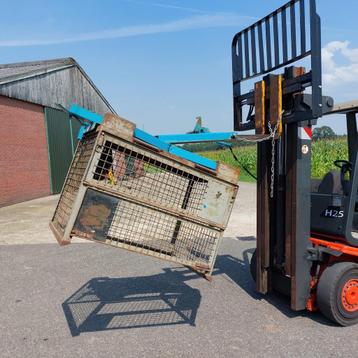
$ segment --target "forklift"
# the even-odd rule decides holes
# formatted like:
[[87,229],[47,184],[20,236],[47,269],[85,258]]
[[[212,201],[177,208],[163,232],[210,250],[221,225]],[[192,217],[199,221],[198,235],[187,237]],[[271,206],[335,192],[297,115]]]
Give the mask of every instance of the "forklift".
[[[322,95],[321,47],[320,18],[316,11],[315,0],[297,0],[289,2],[264,18],[235,35],[232,44],[233,91],[234,101],[234,129],[238,131],[255,130],[256,136],[269,136],[271,140],[259,140],[257,146],[257,247],[251,260],[250,267],[258,292],[265,294],[276,291],[290,297],[291,308],[296,311],[307,309],[311,311],[319,310],[331,320],[343,326],[358,323],[358,191],[357,122],[358,102],[334,107],[333,98]],[[321,116],[344,113],[346,117],[349,158],[339,158],[334,163],[337,169],[326,174],[322,180],[311,180],[312,127]],[[260,77],[254,84],[254,90],[243,91],[243,82]],[[310,64],[310,70],[295,65],[299,61]],[[249,107],[246,119],[242,116],[245,105]]]
[[[257,143],[257,246],[250,263],[250,270],[258,292],[265,294],[276,292],[289,296],[293,311],[307,310],[312,311],[320,310],[329,319],[343,326],[353,325],[358,322],[358,162],[357,152],[358,140],[356,114],[358,110],[358,101],[337,106],[331,97],[322,95],[321,32],[320,18],[317,13],[315,0],[291,0],[283,6],[235,35],[232,42],[232,72],[233,76],[234,132],[212,133],[199,131],[191,134],[157,136],[167,143],[190,143],[210,141],[229,141],[245,140]],[[322,180],[311,180],[312,127],[323,116],[343,113],[346,117],[349,158],[339,158],[333,164],[338,168],[326,174]]]

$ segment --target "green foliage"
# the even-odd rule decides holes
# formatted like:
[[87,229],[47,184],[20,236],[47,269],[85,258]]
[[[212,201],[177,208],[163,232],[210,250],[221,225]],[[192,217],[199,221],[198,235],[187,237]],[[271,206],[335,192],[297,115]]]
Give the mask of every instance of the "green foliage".
[[313,131],[313,140],[329,139],[334,138],[337,136],[330,126],[323,126],[321,127],[316,127]]
[[[214,151],[223,149],[223,146],[216,142],[204,142],[200,143],[193,143],[183,144],[182,147],[184,149],[193,152],[201,152],[205,151],[206,152],[210,151]],[[251,144],[243,141],[239,141],[231,144],[234,147],[238,147],[247,146]]]
[[[311,176],[315,178],[321,178],[329,171],[333,169],[338,169],[334,166],[333,162],[338,159],[348,159],[348,154],[347,139],[343,136],[332,139],[313,141],[311,172]],[[240,162],[239,164],[235,161],[230,151],[226,149],[213,151],[201,152],[200,154],[208,158],[226,163],[227,164],[234,167],[241,167],[241,180],[250,181],[248,174],[247,176],[242,168],[243,165],[250,170],[253,174],[256,174],[256,145],[249,145],[251,146],[239,147],[234,148],[234,151]]]
[[202,143],[191,143],[182,145],[182,148],[189,151],[194,152],[213,151],[219,150],[221,148],[217,143],[213,142],[204,142]]
[[201,152],[200,154],[207,158],[219,161],[229,165],[233,167],[240,167],[241,171],[240,178],[244,181],[254,181],[242,168],[243,165],[246,168],[254,175],[256,175],[256,145],[251,145],[247,146],[237,147],[233,149],[240,163],[236,162],[231,152],[227,149],[223,149],[215,151]]
[[333,169],[337,169],[333,163],[335,160],[342,159],[348,160],[348,148],[347,141],[346,137],[338,137],[334,139],[313,141],[313,151],[311,169],[312,177],[317,178],[321,178],[329,171]]

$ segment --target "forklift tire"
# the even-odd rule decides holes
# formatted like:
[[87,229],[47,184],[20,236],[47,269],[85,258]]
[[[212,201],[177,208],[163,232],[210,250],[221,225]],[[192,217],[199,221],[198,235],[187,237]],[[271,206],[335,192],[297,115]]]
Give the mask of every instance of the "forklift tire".
[[318,307],[323,314],[329,319],[337,323],[342,326],[348,326],[358,323],[358,265],[352,262],[340,262],[326,268],[323,272],[319,280],[317,290],[317,299]]
[[256,256],[257,258],[256,252],[256,248],[255,251],[254,251],[250,261],[250,272],[252,277],[254,281],[255,283],[256,281],[256,268],[257,264],[256,263],[257,261]]

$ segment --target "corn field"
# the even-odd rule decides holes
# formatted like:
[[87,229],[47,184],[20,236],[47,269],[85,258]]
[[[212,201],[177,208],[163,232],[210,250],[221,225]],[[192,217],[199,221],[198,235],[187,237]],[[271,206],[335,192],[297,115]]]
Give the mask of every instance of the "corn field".
[[[322,178],[330,169],[338,169],[334,166],[333,162],[338,159],[348,159],[347,137],[342,136],[334,139],[321,140],[313,141],[312,146],[312,153],[311,176],[314,178]],[[250,170],[253,174],[256,174],[256,145],[251,146],[237,147],[233,149],[240,163],[237,163],[228,149],[225,149],[213,151],[200,152],[199,154],[211,159],[223,162],[231,166],[238,167],[242,167],[243,166]],[[241,174],[241,180],[246,181],[252,180],[242,169]]]

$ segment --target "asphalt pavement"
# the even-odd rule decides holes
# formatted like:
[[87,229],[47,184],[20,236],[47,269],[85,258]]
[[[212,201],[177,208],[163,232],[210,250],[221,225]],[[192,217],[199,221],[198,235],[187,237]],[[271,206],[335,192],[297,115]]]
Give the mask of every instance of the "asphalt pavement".
[[[242,219],[231,220],[226,237],[221,245],[215,268],[213,281],[209,282],[187,269],[156,259],[103,245],[75,243],[64,247],[59,247],[50,233],[46,234],[48,220],[56,202],[54,198],[43,199],[0,209],[0,349],[0,357],[77,357],[302,357],[356,357],[358,349],[358,327],[341,328],[332,324],[318,313],[312,314],[306,312],[296,313],[291,311],[287,299],[278,295],[263,296],[256,294],[249,272],[249,260],[255,247],[254,226],[254,187],[247,184],[242,188],[249,199],[245,204],[237,203],[234,214],[246,211]],[[40,232],[36,242],[36,230]],[[240,235],[229,235],[237,231]],[[23,222],[17,223],[22,218]]]

